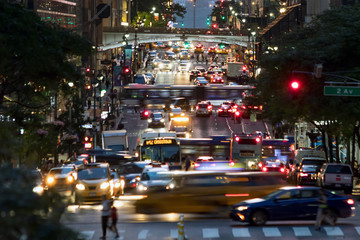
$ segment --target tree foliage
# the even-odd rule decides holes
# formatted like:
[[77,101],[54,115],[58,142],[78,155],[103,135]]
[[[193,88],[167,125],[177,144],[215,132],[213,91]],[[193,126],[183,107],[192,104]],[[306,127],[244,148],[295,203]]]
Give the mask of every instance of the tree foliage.
[[[269,50],[262,57],[260,64],[262,71],[255,84],[257,94],[265,104],[264,111],[265,116],[275,122],[279,122],[284,119],[292,123],[301,119],[315,124],[321,132],[326,132],[330,137],[335,136],[343,136],[348,139],[353,135],[354,129],[358,124],[360,109],[358,98],[350,97],[344,97],[324,96],[324,87],[329,81],[344,82],[344,77],[357,78],[360,70],[356,61],[360,56],[360,47],[357,43],[360,37],[360,7],[358,6],[336,8],[325,12],[314,19],[308,26],[289,33],[269,43],[264,48]],[[319,63],[323,64],[323,76],[319,79],[314,77],[313,73],[314,65]],[[301,84],[299,90],[294,92],[290,89],[289,84],[293,79],[297,79]],[[279,47],[277,51],[273,51],[275,46]],[[332,73],[330,77],[327,73]]]
[[15,169],[8,166],[2,166],[0,169],[0,199],[0,239],[15,240],[21,239],[42,240],[47,240],[78,239],[78,234],[60,223],[60,218],[66,207],[62,197],[55,193],[49,192],[39,195],[32,190],[37,185],[31,170],[23,168]]
[[[0,146],[0,161],[7,161],[14,158],[33,159],[41,159],[56,148],[57,134],[53,133],[53,126],[45,124],[46,118],[52,110],[51,105],[51,98],[60,91],[66,99],[70,94],[68,83],[73,81],[75,89],[83,89],[84,80],[73,59],[90,55],[92,51],[92,44],[84,38],[73,32],[48,22],[41,21],[38,15],[23,8],[18,4],[0,1],[0,99],[0,107],[1,115],[5,116],[0,122],[0,128],[12,129],[6,135],[1,133],[1,143],[6,138],[11,138],[20,145],[5,149],[4,145]],[[47,139],[40,142],[38,129],[46,130],[49,134],[40,136]],[[15,147],[23,151],[13,151]],[[19,135],[22,130],[25,135]]]

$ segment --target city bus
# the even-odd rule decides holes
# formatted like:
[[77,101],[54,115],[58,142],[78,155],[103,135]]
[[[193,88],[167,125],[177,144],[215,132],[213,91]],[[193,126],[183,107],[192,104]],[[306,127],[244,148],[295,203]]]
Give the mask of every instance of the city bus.
[[239,134],[233,133],[231,140],[231,152],[230,150],[231,155],[230,159],[236,164],[238,168],[245,170],[259,170],[259,164],[261,160],[262,146],[262,140],[261,135],[255,134]]
[[180,143],[174,132],[147,132],[142,134],[140,139],[138,148],[139,158],[140,161],[145,161],[160,162],[169,165],[169,169],[181,169],[182,165],[180,147]]
[[231,138],[228,136],[212,136],[208,138],[180,138],[180,144],[181,154],[184,159],[188,158],[194,160],[200,156],[212,156],[216,160],[220,159],[221,160],[229,160],[230,156],[230,146]]

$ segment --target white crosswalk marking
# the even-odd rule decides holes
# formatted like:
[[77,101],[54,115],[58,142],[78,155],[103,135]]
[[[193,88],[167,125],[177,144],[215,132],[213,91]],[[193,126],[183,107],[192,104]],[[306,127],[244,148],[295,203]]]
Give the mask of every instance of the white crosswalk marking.
[[220,236],[219,237],[219,232],[218,228],[203,228],[202,233],[203,231],[203,238],[219,238]]
[[237,228],[233,228],[232,231],[234,237],[250,237],[250,233],[248,228],[243,228],[239,229]]
[[148,231],[150,230],[144,230],[140,231],[138,235],[138,239],[146,239],[147,237]]
[[79,239],[88,240],[92,240],[93,236],[95,232],[96,231],[81,231],[80,234]]
[[360,226],[356,226],[358,227],[355,227],[355,229],[360,236]]
[[263,230],[265,236],[268,237],[281,237],[281,234],[278,228],[276,227],[264,227]]
[[293,229],[295,236],[301,237],[302,236],[312,236],[312,233],[311,233],[309,228],[307,227],[293,227]]
[[328,236],[343,236],[344,234],[340,228],[341,227],[324,227],[324,229],[326,232]]

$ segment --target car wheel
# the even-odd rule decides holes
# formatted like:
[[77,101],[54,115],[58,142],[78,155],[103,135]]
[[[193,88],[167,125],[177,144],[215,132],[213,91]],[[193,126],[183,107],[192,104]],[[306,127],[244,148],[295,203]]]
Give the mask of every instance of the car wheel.
[[256,226],[264,225],[266,222],[268,218],[268,217],[265,211],[261,210],[255,210],[251,215],[250,219],[250,223],[253,225],[258,225]]

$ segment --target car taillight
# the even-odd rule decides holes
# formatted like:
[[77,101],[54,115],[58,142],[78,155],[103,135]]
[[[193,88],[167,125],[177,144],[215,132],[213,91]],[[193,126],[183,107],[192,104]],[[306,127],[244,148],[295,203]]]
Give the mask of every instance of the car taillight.
[[285,168],[280,168],[280,172],[284,173],[285,172]]
[[199,108],[199,106],[196,106],[196,110],[200,109]]
[[259,163],[258,164],[259,168],[262,168],[263,164],[261,162]]
[[147,112],[146,110],[144,113],[145,116],[148,116],[149,114],[148,110]]
[[242,105],[244,106],[241,106],[242,109],[246,109],[246,106]]
[[263,172],[267,172],[268,169],[265,167],[263,167],[262,170]]
[[236,164],[232,161],[230,161],[229,164],[229,166],[234,166]]
[[194,163],[194,167],[196,168],[200,166],[200,164],[198,163]]
[[221,82],[223,83],[224,81],[222,78]]
[[300,173],[300,176],[303,177],[307,177],[309,175],[306,173]]
[[263,106],[260,106],[259,109],[262,110],[263,108]]
[[354,203],[355,203],[353,199],[348,199],[346,202],[350,205],[354,205]]
[[213,108],[210,106],[208,106],[207,109],[210,110]]
[[238,111],[236,111],[235,114],[236,116],[240,116],[240,112]]
[[220,112],[222,112],[224,110],[220,108],[220,109],[217,110]]

